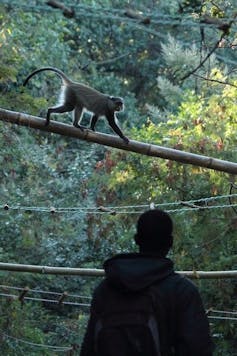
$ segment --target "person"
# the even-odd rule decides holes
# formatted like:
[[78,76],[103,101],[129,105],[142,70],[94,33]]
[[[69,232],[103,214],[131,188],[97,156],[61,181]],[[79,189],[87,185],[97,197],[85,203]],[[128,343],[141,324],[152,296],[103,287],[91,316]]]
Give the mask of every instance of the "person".
[[[191,280],[175,272],[172,260],[166,257],[173,244],[173,223],[168,213],[158,209],[153,209],[145,212],[138,218],[136,233],[134,238],[140,252],[119,254],[104,262],[105,277],[94,292],[91,307],[90,316],[81,349],[80,356],[132,356],[132,352],[127,354],[122,348],[122,343],[115,339],[111,332],[103,341],[101,351],[95,349],[96,319],[110,305],[114,304],[114,308],[119,310],[119,301],[113,302],[114,295],[126,296],[133,295],[134,301],[139,291],[143,291],[152,286],[159,311],[156,316],[158,320],[159,331],[160,355],[165,356],[171,355],[180,356],[212,356],[214,346],[210,335],[209,324],[198,289]],[[144,351],[135,355],[151,356],[149,351]],[[141,334],[140,341],[144,340]],[[103,347],[108,349],[103,352]]]

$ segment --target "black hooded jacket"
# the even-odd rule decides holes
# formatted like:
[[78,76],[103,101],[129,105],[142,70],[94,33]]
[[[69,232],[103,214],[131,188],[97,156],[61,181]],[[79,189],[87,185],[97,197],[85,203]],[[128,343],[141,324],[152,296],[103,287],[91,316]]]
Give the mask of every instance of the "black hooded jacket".
[[[114,290],[118,290],[123,293],[133,293],[142,291],[151,285],[157,299],[157,314],[160,336],[161,352],[162,356],[211,356],[213,347],[209,331],[209,325],[198,290],[194,284],[188,279],[174,272],[173,263],[170,259],[136,253],[132,254],[120,254],[106,261],[104,265],[106,277],[95,290],[92,301],[90,317],[81,350],[80,356],[95,356],[94,345],[94,340],[95,324],[97,317],[104,309],[106,304],[112,302],[111,296]],[[120,355],[116,349],[116,354]]]

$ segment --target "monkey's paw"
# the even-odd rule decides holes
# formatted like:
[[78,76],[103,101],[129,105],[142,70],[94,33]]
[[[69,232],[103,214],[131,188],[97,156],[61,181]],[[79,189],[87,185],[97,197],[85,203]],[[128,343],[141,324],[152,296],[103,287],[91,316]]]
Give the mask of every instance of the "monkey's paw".
[[82,126],[78,124],[74,124],[74,127],[78,128],[82,131],[84,131],[84,127],[82,127]]
[[122,138],[125,143],[128,144],[129,143],[129,139],[125,136]]

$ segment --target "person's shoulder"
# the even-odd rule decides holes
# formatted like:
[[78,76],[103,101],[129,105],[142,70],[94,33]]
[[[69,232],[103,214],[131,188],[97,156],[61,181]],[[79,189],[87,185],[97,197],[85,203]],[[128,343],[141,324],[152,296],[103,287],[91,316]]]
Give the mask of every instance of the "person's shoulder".
[[92,308],[94,311],[98,310],[103,309],[104,302],[108,297],[109,293],[108,292],[108,287],[107,280],[105,279],[103,279],[96,287],[93,292],[92,299]]
[[94,293],[92,294],[97,295],[101,293],[106,289],[108,285],[107,280],[105,277],[96,287],[94,290]]
[[184,288],[186,287],[187,288],[194,289],[192,290],[197,290],[197,287],[193,281],[184,275],[180,273],[175,272],[174,275],[176,280],[178,284]]
[[177,282],[176,287],[176,295],[179,300],[179,298],[183,299],[183,297],[186,301],[188,299],[199,300],[200,298],[200,294],[198,288],[192,280],[181,274],[177,273],[175,273],[176,277],[175,277]]

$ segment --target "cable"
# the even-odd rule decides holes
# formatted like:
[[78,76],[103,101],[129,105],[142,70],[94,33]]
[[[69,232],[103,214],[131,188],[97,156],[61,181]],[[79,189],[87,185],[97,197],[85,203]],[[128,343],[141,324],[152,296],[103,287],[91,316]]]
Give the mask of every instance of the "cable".
[[[213,316],[208,314],[211,313],[220,314],[233,315],[237,315],[237,311],[225,311],[212,309],[208,309],[207,312],[209,318],[217,319],[236,320],[237,320],[237,318],[228,316],[224,316],[218,315],[220,316]],[[42,298],[38,298],[24,297],[24,300],[32,301],[45,302],[56,304],[58,304],[58,300],[46,299]],[[63,302],[60,304],[63,304],[73,306],[83,306],[90,307],[90,304],[83,303],[67,302]],[[19,296],[12,294],[0,293],[0,296],[3,297],[12,298],[17,300],[18,298],[19,300]],[[7,287],[9,288],[16,289],[16,287]]]
[[[63,301],[60,304],[58,300],[52,299],[39,298],[29,297],[25,296],[22,302],[26,301],[30,301],[45,302],[60,305],[64,305],[82,307],[90,307],[90,304],[86,303],[67,302]],[[19,299],[19,296],[14,294],[2,293],[0,293],[0,297],[4,297],[11,298],[17,300]]]
[[229,317],[215,316],[208,316],[209,319],[213,319],[226,320],[233,321],[237,321],[237,318]]
[[237,203],[235,204],[222,205],[212,206],[205,206],[189,208],[177,209],[172,209],[166,211],[169,213],[174,213],[181,212],[191,211],[207,209],[217,209],[230,208],[237,207]]
[[[231,197],[237,197],[237,193],[235,194],[229,194],[216,196],[206,197],[207,198],[194,199],[186,201],[179,201],[168,203],[158,203],[155,205],[162,206],[167,206],[178,205],[186,203],[191,203],[189,204],[196,203],[200,203],[204,202],[205,203],[221,199],[223,199]],[[142,204],[144,205],[131,205],[121,207],[123,208],[132,208],[141,207],[145,207],[149,206],[146,204]],[[122,208],[118,206],[116,207],[111,206],[110,209],[117,209]]]
[[[47,291],[35,289],[28,289],[28,292],[37,293],[53,295],[56,295],[60,296],[64,293],[57,292]],[[0,285],[0,288],[5,289],[9,289],[23,291],[25,290],[25,288],[12,286],[4,285]],[[78,295],[71,294],[67,294],[67,297],[76,298],[81,298],[91,300],[91,297]]]
[[[224,320],[237,321],[237,317],[233,317],[229,315],[237,315],[237,311],[229,311],[217,310],[211,308],[207,310],[208,318],[211,319]],[[20,301],[22,302],[26,301],[30,301],[45,302],[55,304],[59,304],[59,301],[54,299],[36,298],[24,296],[24,299]],[[62,301],[59,305],[65,305],[81,307],[90,307],[90,304],[85,303],[67,302]],[[19,300],[19,296],[14,294],[0,293],[0,297],[4,297],[11,298],[18,300]],[[0,287],[5,288],[24,291],[24,288],[16,287],[12,286],[0,285]],[[58,295],[63,295],[60,293],[54,292],[40,291],[29,289],[29,291],[33,292],[46,293]],[[211,313],[220,314],[224,314],[227,316],[218,315],[212,316],[214,315],[208,315]],[[80,297],[82,296],[74,295],[74,297]],[[90,297],[86,297],[87,299],[91,299]]]
[[[56,300],[45,299],[39,298],[33,298],[25,297],[24,300],[32,301],[45,302],[56,304],[58,304],[58,301]],[[237,321],[237,318],[233,317],[225,316],[214,316],[208,315],[208,318],[211,319],[222,320]],[[73,306],[83,306],[90,307],[90,304],[79,303],[67,302],[62,302],[61,304]],[[10,298],[18,299],[18,296],[11,294],[0,293],[0,296]],[[222,313],[228,313],[232,314],[237,315],[237,312],[227,312],[219,311]],[[217,310],[216,312],[218,312]],[[37,345],[36,343],[35,345]]]
[[[160,32],[150,29],[151,25],[166,26],[171,26],[200,27],[200,18],[194,20],[193,16],[186,16],[177,14],[175,15],[168,15],[157,13],[153,11],[148,12],[146,8],[142,13],[142,17],[143,18],[132,18],[126,15],[126,10],[93,5],[93,6],[81,4],[71,4],[67,4],[67,8],[71,9],[77,12],[73,16],[75,17],[82,15],[88,17],[99,18],[109,20],[119,21],[135,27],[141,30],[162,38],[166,37]],[[16,7],[26,10],[38,12],[45,11],[43,12],[60,13],[63,11],[62,10],[42,5],[34,5],[26,4],[28,5],[19,4],[18,2],[2,0],[0,4],[7,6]],[[217,29],[215,24],[211,24],[201,23],[202,27]],[[142,19],[149,18],[149,27],[139,24],[142,23]],[[222,21],[230,21],[235,19],[229,18],[223,18]]]
[[[66,7],[78,10],[83,10],[88,14],[94,11],[100,13],[102,18],[105,12],[107,12],[110,14],[118,14],[124,17],[128,20],[133,21],[137,21],[136,17],[134,19],[126,15],[126,9],[117,8],[102,6],[101,5],[97,6],[97,4],[91,5],[82,4],[68,3]],[[171,24],[179,24],[178,20],[179,21],[184,19],[184,15],[178,13],[174,15],[168,14],[162,14],[158,12],[150,11],[146,11],[145,7],[143,12],[142,10],[142,17],[148,17],[152,19],[154,23],[160,23],[161,20],[163,25],[163,23],[169,23],[170,19],[174,19],[174,23]],[[62,12],[62,10],[60,9],[50,7],[52,6],[38,5],[22,4],[17,1],[1,0],[0,4],[8,6],[16,7],[31,10],[29,11],[36,10],[54,12]],[[185,19],[187,18],[191,20],[188,24],[197,22],[192,15],[186,15]],[[223,18],[223,22],[225,20],[231,20],[231,18]],[[205,26],[205,23],[201,24]],[[210,27],[210,24],[207,25]],[[136,13],[136,11],[133,12]]]
[[27,341],[23,339],[17,338],[9,335],[1,331],[0,330],[0,334],[5,337],[8,338],[12,339],[18,342],[26,344],[30,346],[37,347],[41,347],[54,350],[54,351],[63,352],[70,351],[74,349],[71,347],[62,347],[49,345],[33,343],[34,342]]
[[[78,295],[68,294],[65,292],[62,293],[56,292],[39,290],[19,287],[14,286],[0,285],[0,289],[1,288],[5,290],[14,290],[19,291],[22,293],[20,295],[5,293],[0,293],[0,296],[12,298],[17,300],[17,299],[22,303],[25,301],[36,301],[52,303],[60,305],[66,305],[82,307],[90,307],[89,303],[80,303],[69,301],[64,301],[65,298],[76,298],[85,299],[89,301],[90,302],[91,301],[91,297],[84,296]],[[28,293],[36,293],[50,295],[59,296],[59,298],[57,299],[42,298],[30,297],[29,298]]]
[[67,207],[54,207],[26,206],[5,204],[1,204],[0,207],[1,208],[7,211],[10,210],[23,210],[27,212],[45,212],[54,214],[55,213],[69,213],[74,212],[82,214],[82,213],[93,214],[93,213],[100,214],[108,213],[110,214],[114,213],[115,214],[119,213],[122,214],[133,214],[140,213],[140,211],[130,211],[126,210],[122,211],[122,209],[144,209],[154,207],[152,208],[159,207],[157,208],[163,207],[176,206],[193,205],[186,208],[172,209],[168,209],[167,212],[182,212],[196,210],[208,209],[231,208],[236,207],[237,203],[209,206],[211,205],[200,205],[194,206],[193,204],[205,203],[205,204],[221,199],[228,199],[237,197],[237,193],[234,194],[229,194],[204,198],[188,200],[189,201],[179,201],[168,203],[154,203],[135,205],[114,206],[102,207]]
[[210,313],[217,313],[228,314],[237,315],[237,311],[224,311],[220,310],[210,309]]
[[[84,208],[58,208],[60,209],[55,209],[54,213],[65,213],[63,214],[74,212],[78,214],[110,214],[114,215],[119,214],[139,214],[143,211],[139,210],[135,211],[125,210],[121,210],[113,212],[108,208],[104,211],[100,211],[96,208],[92,209],[88,208],[82,209]],[[209,206],[201,206],[173,209],[164,209],[169,213],[181,213],[189,211],[202,210],[220,209],[237,207],[237,203],[235,204],[228,204]],[[48,208],[33,208],[32,211],[44,213],[52,213],[52,211]],[[20,207],[19,210],[22,210],[29,211],[29,208]],[[161,205],[156,203],[155,208],[159,208]],[[150,205],[146,205],[146,209],[150,207]],[[13,208],[13,210],[17,210],[19,209],[17,208]]]

